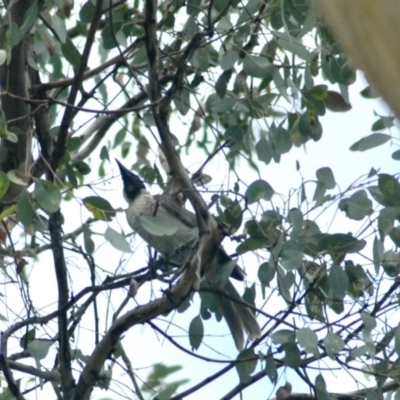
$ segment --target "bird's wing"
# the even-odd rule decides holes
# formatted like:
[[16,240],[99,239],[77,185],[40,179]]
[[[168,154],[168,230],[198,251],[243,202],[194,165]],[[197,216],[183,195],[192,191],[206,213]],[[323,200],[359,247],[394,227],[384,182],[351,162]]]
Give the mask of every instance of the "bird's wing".
[[180,205],[172,196],[168,195],[158,195],[153,198],[158,202],[159,206],[179,220],[185,225],[190,228],[197,228],[197,222],[195,214]]
[[[172,196],[168,195],[158,195],[153,197],[158,203],[162,210],[160,210],[162,214],[164,210],[168,213],[172,215],[187,227],[192,229],[197,228],[197,220],[195,214],[180,205]],[[232,260],[222,247],[220,247],[214,260],[215,260],[214,264],[222,265],[227,263]],[[231,277],[238,280],[243,281],[246,274],[242,268],[236,264],[236,265],[232,271]]]

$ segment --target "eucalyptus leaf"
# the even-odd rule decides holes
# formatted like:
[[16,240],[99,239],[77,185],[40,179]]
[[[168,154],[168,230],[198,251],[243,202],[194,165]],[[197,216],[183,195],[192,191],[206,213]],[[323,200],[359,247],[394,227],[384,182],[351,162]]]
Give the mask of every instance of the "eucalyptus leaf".
[[27,348],[28,353],[35,359],[38,360],[44,359],[47,355],[50,348],[54,343],[55,342],[51,340],[39,339],[34,339],[28,343]]
[[309,353],[315,354],[315,352],[318,353],[318,338],[316,334],[312,329],[308,328],[302,328],[297,330],[296,335],[298,341],[301,347],[302,347]]
[[[257,360],[254,353],[254,349],[245,349],[238,354],[237,361],[238,361],[235,365],[241,383],[248,383],[251,379],[251,375],[254,371],[257,365]],[[249,360],[242,361],[246,359]]]
[[287,329],[282,329],[271,334],[270,337],[273,342],[273,343],[278,344],[291,343],[295,343],[296,338],[296,334],[295,331]]
[[336,184],[332,170],[328,167],[324,167],[319,169],[316,171],[316,174],[318,181],[323,183],[327,189],[333,189],[336,185]]
[[271,383],[275,384],[276,383],[278,378],[278,374],[276,364],[273,355],[271,347],[268,350],[267,356],[265,359],[265,370],[271,382]]
[[177,231],[177,227],[167,223],[167,222],[160,218],[156,216],[140,216],[139,220],[144,229],[151,234],[158,236],[165,236],[163,235],[169,236],[174,235]]
[[378,179],[378,185],[381,192],[385,200],[391,205],[395,207],[400,207],[400,185],[397,179],[390,175],[386,174],[379,174]]
[[341,267],[337,266],[338,265],[333,265],[330,270],[328,278],[330,287],[332,290],[336,299],[342,300],[344,297],[349,284],[349,280],[348,276]]
[[66,61],[70,63],[74,68],[77,68],[79,64],[81,56],[80,52],[78,50],[70,38],[67,37],[64,44],[62,42],[61,47],[62,53]]
[[360,151],[362,152],[379,146],[385,143],[391,139],[391,136],[386,134],[380,133],[374,133],[359,140],[352,145],[351,144],[350,150],[353,151]]
[[50,214],[55,212],[59,209],[61,201],[62,196],[60,190],[52,182],[39,179],[35,179],[35,184],[34,195],[40,207],[46,212]]
[[295,343],[290,342],[282,344],[282,348],[285,352],[285,356],[284,356],[283,360],[286,366],[288,366],[294,369],[300,367],[301,363],[301,355],[300,351],[298,347]]
[[196,316],[191,322],[189,326],[189,340],[192,351],[194,350],[198,350],[202,342],[204,334],[204,328],[202,320],[200,316]]
[[342,338],[338,335],[332,332],[329,332],[323,341],[325,348],[326,351],[328,355],[331,359],[335,359],[336,355],[344,348],[345,344]]
[[108,227],[104,235],[104,236],[107,241],[111,243],[111,245],[122,252],[131,253],[132,251],[124,235],[116,231],[110,227]]
[[246,191],[246,197],[248,201],[249,205],[250,204],[254,203],[262,199],[267,201],[271,200],[272,196],[273,196],[274,192],[273,188],[269,185],[269,183],[265,181],[260,179],[261,180],[257,180],[250,184]]
[[27,186],[27,183],[19,177],[19,174],[17,170],[12,170],[7,172],[7,176],[10,181],[18,185],[25,186]]
[[10,183],[10,181],[6,173],[0,171],[0,199],[5,195],[9,187]]

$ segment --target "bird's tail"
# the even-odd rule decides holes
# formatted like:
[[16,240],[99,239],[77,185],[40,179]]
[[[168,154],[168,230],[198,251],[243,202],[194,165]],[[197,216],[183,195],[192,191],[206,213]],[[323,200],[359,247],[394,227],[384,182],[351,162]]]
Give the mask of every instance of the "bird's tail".
[[[243,300],[231,282],[228,280],[222,291],[229,297],[227,297],[220,295],[217,298],[222,313],[227,323],[235,342],[236,347],[239,351],[243,350],[244,344],[244,336],[243,332],[245,331],[250,339],[253,340],[261,336],[261,329],[250,307]],[[230,298],[236,301],[229,300],[229,298]]]

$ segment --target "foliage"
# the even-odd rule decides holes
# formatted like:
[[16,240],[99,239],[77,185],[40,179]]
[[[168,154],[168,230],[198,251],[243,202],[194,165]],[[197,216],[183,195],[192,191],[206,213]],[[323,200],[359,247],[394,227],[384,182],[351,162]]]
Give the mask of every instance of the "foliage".
[[[29,397],[29,393],[48,390],[59,399],[86,399],[104,389],[113,397],[175,399],[191,396],[233,369],[238,376],[225,390],[227,400],[267,377],[275,386],[283,370],[293,370],[318,398],[328,398],[328,374],[322,366],[350,371],[356,383],[363,372],[375,379],[370,390],[356,393],[367,398],[398,389],[399,340],[398,317],[400,222],[400,185],[396,177],[373,169],[343,191],[328,166],[316,169],[315,178],[279,197],[262,173],[266,165],[282,161],[293,149],[324,138],[322,118],[327,112],[350,112],[349,88],[356,80],[356,72],[332,34],[308,0],[232,1],[175,0],[135,2],[32,1],[4,3],[0,33],[0,54],[2,90],[0,125],[1,268],[8,293],[3,293],[1,369],[7,385],[0,399]],[[206,349],[221,346],[208,337],[220,334],[204,323],[214,314],[217,320],[221,319],[214,296],[202,284],[200,313],[191,304],[197,302],[193,282],[176,281],[177,266],[168,268],[149,251],[145,262],[140,248],[133,246],[118,206],[114,206],[108,188],[122,186],[115,176],[113,155],[123,159],[148,183],[173,193],[176,180],[199,216],[210,212],[236,244],[236,251],[250,276],[243,298],[255,307],[263,335],[227,359]],[[169,384],[169,375],[179,369],[155,350],[160,363],[140,386],[140,365],[129,347],[139,348],[149,335],[131,334],[138,324],[145,324],[155,333],[192,357],[199,372],[206,362],[224,366],[195,383],[184,368],[182,377]],[[370,134],[356,141],[350,149],[357,153],[394,141],[391,132],[395,122],[391,115],[377,115]],[[324,219],[327,208],[340,212],[355,228],[351,234],[346,227],[329,230]],[[174,228],[154,217],[142,220],[150,231],[170,236]],[[220,186],[214,163],[219,163],[229,178]],[[232,268],[220,271],[216,279],[227,280]],[[210,205],[203,210],[194,185]],[[376,96],[369,86],[360,94],[369,98]],[[185,327],[181,317],[195,313]],[[400,160],[400,150],[395,150],[391,158]],[[192,170],[198,157],[200,168]]]

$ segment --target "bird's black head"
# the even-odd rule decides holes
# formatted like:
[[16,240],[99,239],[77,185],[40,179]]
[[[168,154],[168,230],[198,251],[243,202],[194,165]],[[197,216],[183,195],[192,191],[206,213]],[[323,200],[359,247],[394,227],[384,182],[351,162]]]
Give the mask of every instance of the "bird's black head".
[[124,166],[116,159],[116,161],[119,167],[124,186],[124,194],[127,201],[132,201],[140,194],[141,190],[146,190],[145,186],[143,182],[138,175],[135,174]]

